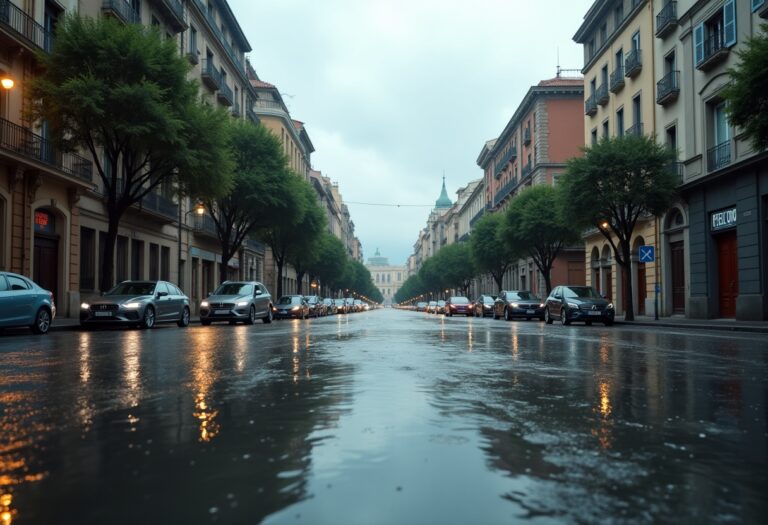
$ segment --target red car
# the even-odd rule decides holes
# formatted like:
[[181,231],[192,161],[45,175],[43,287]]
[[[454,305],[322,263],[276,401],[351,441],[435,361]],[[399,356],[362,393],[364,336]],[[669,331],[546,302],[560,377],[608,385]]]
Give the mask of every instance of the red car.
[[453,296],[446,301],[445,312],[447,316],[451,316],[455,314],[469,316],[473,316],[474,314],[473,306],[470,302],[467,297],[459,296]]

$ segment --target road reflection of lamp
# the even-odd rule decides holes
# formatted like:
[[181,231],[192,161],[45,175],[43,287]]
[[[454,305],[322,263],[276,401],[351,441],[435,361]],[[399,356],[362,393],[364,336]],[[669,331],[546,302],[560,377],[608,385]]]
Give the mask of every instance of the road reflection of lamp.
[[12,495],[8,493],[0,494],[0,525],[10,525],[16,512],[16,511],[11,508],[12,500]]

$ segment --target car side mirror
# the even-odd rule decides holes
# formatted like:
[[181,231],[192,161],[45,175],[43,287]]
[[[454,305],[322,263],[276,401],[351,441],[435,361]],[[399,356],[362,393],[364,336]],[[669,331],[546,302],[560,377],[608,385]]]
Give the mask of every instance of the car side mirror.
[[168,292],[162,291],[161,291],[157,293],[157,297],[164,297],[169,295]]
[[258,295],[262,295],[262,291],[260,289],[256,289],[255,291],[255,295],[258,296]]

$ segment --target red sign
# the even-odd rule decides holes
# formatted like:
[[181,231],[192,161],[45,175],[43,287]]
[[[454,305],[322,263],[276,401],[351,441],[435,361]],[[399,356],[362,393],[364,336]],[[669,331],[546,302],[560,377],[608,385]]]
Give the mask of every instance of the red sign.
[[44,211],[36,211],[34,215],[34,228],[36,232],[49,233],[55,233],[55,226],[54,217],[50,214]]

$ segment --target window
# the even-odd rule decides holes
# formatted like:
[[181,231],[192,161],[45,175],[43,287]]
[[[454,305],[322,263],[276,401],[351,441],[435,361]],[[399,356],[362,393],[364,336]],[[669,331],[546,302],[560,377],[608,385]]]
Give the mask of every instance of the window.
[[714,141],[715,145],[718,145],[728,141],[730,138],[730,130],[726,114],[726,107],[725,102],[721,102],[714,106],[713,114],[714,128]]
[[591,132],[591,145],[593,146],[597,144],[598,142],[598,133],[597,128],[593,128]]
[[[106,254],[107,244],[107,236],[106,232],[99,232],[99,249],[98,270],[98,279],[99,281],[95,289],[99,289],[101,285],[103,278],[103,272],[104,262]],[[109,286],[113,285],[109,282]]]
[[640,48],[640,35],[639,30],[632,35],[631,46],[633,51],[641,49]]
[[608,66],[607,64],[602,67],[601,72],[601,86],[607,86],[608,84]]
[[642,122],[641,107],[641,100],[639,94],[634,97],[632,102],[633,106],[633,125],[640,124]]
[[4,276],[2,275],[0,275],[0,292],[5,291],[9,290],[7,282]]
[[693,32],[694,40],[694,62],[698,66],[724,48],[732,47],[736,42],[736,23],[735,0],[727,0],[721,9],[708,19],[695,27]]
[[27,282],[23,279],[12,275],[7,275],[8,286],[11,291],[17,291],[28,290],[29,286]]
[[607,138],[609,135],[609,121],[606,119],[602,124],[602,137]]
[[614,23],[616,28],[620,27],[624,19],[623,0],[621,0],[614,10]]
[[625,127],[624,122],[624,111],[621,107],[616,113],[616,132],[617,136],[623,136]]
[[161,246],[161,274],[160,278],[164,280],[170,280],[170,248],[166,246]]
[[95,237],[95,230],[81,226],[80,231],[80,290],[95,290],[95,258],[96,254]]
[[196,27],[190,26],[189,49],[190,54],[197,55],[197,32]]
[[588,48],[587,46],[588,52],[588,60],[591,60],[595,53],[595,41],[593,37],[588,43]]
[[766,0],[752,0],[752,9],[753,13],[755,11],[763,5],[764,5],[765,1]]
[[664,57],[664,71],[666,75],[676,70],[676,58],[674,50],[673,50]]
[[666,129],[666,145],[675,151],[677,151],[677,137],[676,126],[673,125]]
[[131,280],[139,280],[143,279],[143,256],[144,242],[136,239],[131,240]]
[[116,279],[118,283],[128,279],[128,270],[127,266],[128,262],[128,238],[124,236],[118,236],[116,244]]
[[590,94],[593,95],[595,94],[596,90],[596,78],[594,78],[590,80]]
[[159,246],[154,243],[150,243],[149,248],[149,280],[157,280],[159,277]]
[[600,28],[600,40],[601,46],[606,44],[606,43],[608,39],[607,26],[606,22],[605,24],[604,22]]

